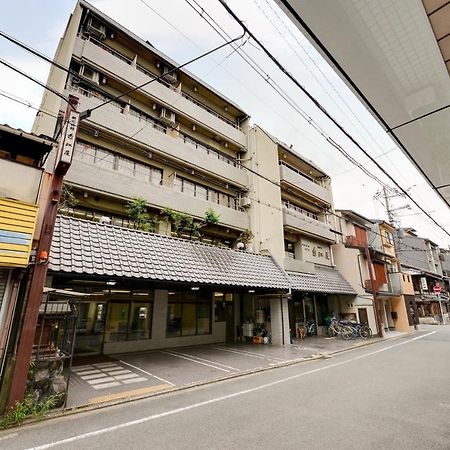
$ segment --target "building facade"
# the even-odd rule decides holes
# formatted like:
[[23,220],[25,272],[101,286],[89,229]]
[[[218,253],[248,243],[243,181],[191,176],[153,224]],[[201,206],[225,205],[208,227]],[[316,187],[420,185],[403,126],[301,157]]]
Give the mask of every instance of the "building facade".
[[5,385],[11,381],[7,376],[12,366],[10,357],[16,344],[18,322],[13,319],[20,316],[23,310],[25,292],[29,279],[37,260],[35,252],[40,236],[46,200],[46,189],[50,180],[50,174],[45,172],[43,164],[46,157],[53,149],[56,143],[50,139],[25,132],[0,124],[0,171],[3,175],[0,179],[0,393],[0,411],[6,400]]
[[412,228],[406,228],[401,230],[401,237],[398,244],[398,253],[400,262],[404,272],[410,277],[413,285],[415,308],[419,319],[421,323],[443,323],[448,322],[448,285],[446,273],[447,265],[445,252],[441,252],[438,246],[429,239],[419,237]]

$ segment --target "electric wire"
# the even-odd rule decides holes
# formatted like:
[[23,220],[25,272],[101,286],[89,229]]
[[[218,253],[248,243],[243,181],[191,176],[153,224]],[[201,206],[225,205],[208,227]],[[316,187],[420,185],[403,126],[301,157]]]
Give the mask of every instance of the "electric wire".
[[[254,59],[244,51],[238,51],[239,56],[279,95],[311,126],[333,147],[339,151],[343,156],[362,171],[366,175],[382,186],[387,185],[361,164],[338,144],[330,138],[321,130],[307,113],[295,102],[292,99],[275,81],[271,79],[270,75],[266,73]],[[200,12],[195,8],[189,0],[185,0],[187,4],[199,14],[217,34],[225,40],[229,35],[207,12],[196,0],[192,1],[200,8]],[[220,31],[215,27],[219,27],[221,31]],[[211,22],[206,18],[208,17],[211,21]]]
[[[251,31],[247,26],[234,12],[228,5],[225,0],[218,0],[220,3],[236,22],[241,26],[242,30],[248,34],[260,47],[263,51],[282,73],[288,77],[327,118],[341,131],[344,136],[352,142],[365,156],[369,158],[374,165],[399,189],[428,217],[431,219],[434,224],[450,237],[450,232],[443,227],[402,187],[398,183],[366,150],[359,143],[338,121],[333,115],[329,113],[327,109],[306,89],[302,85],[278,60]],[[338,148],[338,143],[335,147]]]
[[5,60],[1,58],[0,59],[0,64],[2,64],[12,70],[37,84],[47,90],[51,92],[59,97],[70,105],[71,105],[69,101],[64,95],[52,88],[48,86],[44,83],[40,81],[13,65]]
[[30,102],[15,96],[12,94],[6,91],[0,90],[0,96],[2,96],[8,99],[17,103],[25,106],[28,108],[35,110],[39,113],[42,113],[57,119],[59,117],[49,112],[39,108],[31,104]]

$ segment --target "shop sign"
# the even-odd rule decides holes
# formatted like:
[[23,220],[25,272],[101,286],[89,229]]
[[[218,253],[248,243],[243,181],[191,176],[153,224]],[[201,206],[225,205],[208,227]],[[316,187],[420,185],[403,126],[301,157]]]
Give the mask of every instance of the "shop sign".
[[420,280],[422,291],[428,291],[428,286],[426,277],[420,277]]
[[331,265],[331,253],[330,248],[327,244],[319,243],[315,241],[303,238],[302,239],[302,258],[304,261],[316,263],[326,265]]
[[26,267],[29,261],[38,212],[38,206],[18,201],[2,198],[0,201],[0,267]]

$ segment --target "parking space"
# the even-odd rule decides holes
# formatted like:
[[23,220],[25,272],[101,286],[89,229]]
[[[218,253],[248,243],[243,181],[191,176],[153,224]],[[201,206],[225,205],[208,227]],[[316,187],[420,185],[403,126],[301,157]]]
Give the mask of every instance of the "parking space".
[[353,347],[361,342],[345,341],[334,338],[311,337],[306,339],[297,341],[290,345],[282,347],[267,345],[237,344],[233,345],[218,344],[166,349],[137,353],[117,355],[113,357],[99,356],[76,360],[72,369],[68,402],[69,407],[127,397],[165,390],[178,386],[184,386],[228,377],[232,375],[276,366],[310,357],[314,355],[325,354]]

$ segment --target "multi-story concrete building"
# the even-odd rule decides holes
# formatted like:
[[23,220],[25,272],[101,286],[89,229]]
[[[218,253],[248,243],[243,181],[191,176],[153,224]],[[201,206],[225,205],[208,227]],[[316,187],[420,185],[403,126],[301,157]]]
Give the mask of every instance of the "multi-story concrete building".
[[270,253],[289,275],[292,283],[292,301],[285,300],[284,307],[290,318],[285,327],[290,326],[292,334],[298,328],[297,324],[312,320],[320,327],[328,313],[340,311],[342,306],[348,304],[356,293],[334,266],[333,256],[331,247],[336,238],[333,217],[334,213],[330,177],[312,162],[302,157],[289,145],[282,142],[256,125],[249,131],[249,137],[251,157],[250,162],[252,170],[249,193],[251,204],[250,210],[255,250]]
[[445,289],[444,275],[442,261],[442,254],[438,246],[429,239],[417,236],[415,230],[411,228],[406,228],[401,230],[401,237],[398,241],[398,248],[397,252],[403,271],[411,277],[414,289],[415,301],[420,322],[425,322],[448,321],[448,297],[445,293],[434,293],[434,287],[440,287],[443,292]]
[[[270,335],[274,344],[287,344],[297,323],[311,319],[320,325],[325,315],[339,307],[343,299],[356,293],[334,267],[331,246],[336,240],[330,215],[333,211],[330,178],[318,167],[258,127],[249,128],[249,116],[236,104],[186,70],[175,70],[177,63],[82,0],[76,5],[54,59],[71,70],[67,72],[53,66],[47,83],[58,91],[78,96],[82,116],[72,165],[66,177],[66,189],[51,255],[49,285],[90,294],[90,299],[80,301],[76,349],[77,353],[105,353],[212,342],[233,341],[238,338]],[[39,115],[34,125],[34,132],[53,135],[60,126],[54,118]],[[53,93],[45,92],[42,105],[45,110],[57,114],[66,106]],[[138,198],[145,226],[130,215],[130,202]],[[155,251],[162,251],[161,271],[147,262]],[[125,228],[139,228],[167,235],[162,239],[154,233],[142,238],[140,232]],[[100,238],[102,233],[121,242],[126,251]],[[191,278],[186,271],[192,264],[204,268]],[[219,261],[229,261],[242,269],[239,274]],[[137,240],[142,245],[140,258],[134,256]],[[179,238],[202,242],[182,243]],[[120,231],[111,231],[113,225],[121,227]],[[249,251],[245,255],[230,248]],[[213,244],[222,248],[210,248],[204,244]],[[257,275],[253,269],[265,266]],[[198,260],[189,253],[202,256]]]

